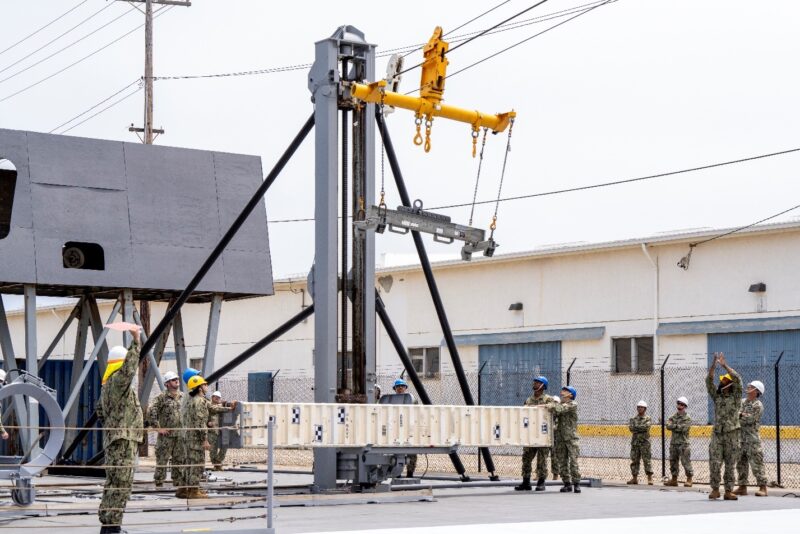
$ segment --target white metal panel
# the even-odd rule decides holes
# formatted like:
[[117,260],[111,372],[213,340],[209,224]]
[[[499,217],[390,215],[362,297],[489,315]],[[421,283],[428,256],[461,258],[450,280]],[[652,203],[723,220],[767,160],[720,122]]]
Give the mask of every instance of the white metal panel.
[[546,408],[539,406],[507,407],[491,406],[448,406],[300,403],[245,403],[242,418],[243,443],[247,447],[267,447],[266,424],[271,418],[276,422],[275,445],[279,447],[447,447],[455,445],[464,446],[522,446],[551,447],[552,419]]

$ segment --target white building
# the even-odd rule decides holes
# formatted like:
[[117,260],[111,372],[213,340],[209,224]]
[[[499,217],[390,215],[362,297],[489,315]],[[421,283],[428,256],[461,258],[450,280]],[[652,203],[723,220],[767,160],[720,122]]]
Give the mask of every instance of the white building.
[[[700,245],[694,249],[687,270],[676,264],[691,251],[689,246],[722,234],[726,230],[698,231],[603,243],[570,245],[472,260],[434,263],[434,270],[465,369],[475,371],[487,361],[491,367],[524,370],[563,370],[576,358],[573,370],[588,366],[622,374],[653,372],[670,353],[672,363],[705,365],[707,352],[722,350],[739,354],[733,362],[768,363],[783,350],[785,360],[797,361],[800,353],[800,280],[795,267],[800,264],[800,221],[754,227]],[[430,377],[453,370],[422,272],[418,266],[379,268],[377,284],[393,321],[422,371]],[[304,277],[275,280],[275,296],[228,302],[223,305],[215,366],[224,364],[310,303]],[[241,366],[235,374],[280,369],[283,375],[312,373],[313,316]],[[209,305],[191,304],[184,306],[183,318],[189,363],[198,366],[204,350]],[[38,353],[45,350],[72,308],[67,305],[38,309]],[[379,373],[398,373],[402,367],[383,328],[379,326],[377,353]],[[19,358],[25,345],[22,310],[8,312],[13,342]],[[53,352],[53,358],[73,358],[74,325]],[[154,322],[164,313],[164,304],[153,305]],[[111,303],[100,303],[102,318],[111,311]]]

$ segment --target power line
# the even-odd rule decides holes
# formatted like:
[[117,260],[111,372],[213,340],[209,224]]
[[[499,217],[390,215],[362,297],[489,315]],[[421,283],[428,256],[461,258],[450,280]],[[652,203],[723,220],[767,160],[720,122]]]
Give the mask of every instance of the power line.
[[52,133],[71,123],[105,103],[112,99],[132,86],[136,84],[141,82],[141,79],[139,78],[119,90],[113,94],[97,103],[79,114],[57,126],[49,131],[48,133]]
[[[12,74],[5,78],[0,79],[0,83],[5,82],[33,68],[65,51],[105,28],[133,11],[137,9],[133,6],[130,10],[123,13],[107,22],[101,26],[88,33],[69,44],[56,51],[42,59]],[[2,72],[8,69],[10,67],[7,67],[0,72]],[[26,56],[26,58],[33,54],[33,53]]]
[[[270,74],[310,69],[312,63],[303,63],[278,67],[240,71],[194,75],[155,76],[153,80],[183,80],[217,78],[233,77]],[[607,0],[596,0],[582,5],[511,23],[490,31],[487,35],[491,35],[521,28],[566,16],[584,8],[605,2]],[[394,53],[410,49],[413,51],[418,50],[425,45],[413,44],[388,49],[376,54],[376,58],[388,57]],[[447,40],[451,43],[460,42],[485,30],[478,30],[453,37]]]
[[14,66],[42,50],[63,37],[73,31],[93,18],[112,6],[112,4],[108,4],[95,12],[77,24],[33,51],[2,69],[0,69],[0,73],[4,72]]
[[[510,0],[506,0],[482,13],[466,22],[447,32],[443,34],[443,37],[448,35],[466,26],[508,3],[510,2]],[[409,51],[402,56],[404,58],[413,53],[421,49],[426,45],[423,44],[414,46],[412,50]]]
[[[762,154],[754,156],[672,171],[633,178],[616,180],[589,185],[509,197],[501,198],[498,202],[507,202],[555,195],[601,188],[625,184],[652,180],[665,177],[711,169],[721,167],[800,152],[800,147],[786,150]],[[472,202],[437,206],[425,209],[431,211],[467,207],[472,206]],[[305,218],[270,220],[270,223],[304,222],[313,221],[313,218]],[[498,201],[496,199],[474,202],[475,205],[491,204]]]
[[480,64],[527,42],[534,38],[542,35],[583,15],[588,13],[593,10],[618,0],[606,0],[605,2],[586,9],[573,16],[529,37],[484,58],[458,70],[446,76],[446,78],[450,78],[475,66]]
[[[539,6],[548,1],[549,0],[539,0],[538,2],[510,17],[498,24],[481,32],[477,35],[467,40],[448,50],[448,54],[454,50],[484,35],[488,32],[504,24]],[[423,65],[423,62],[398,72],[398,76],[415,69]]]
[[89,1],[87,0],[82,0],[82,1],[54,19],[36,30],[25,37],[14,43],[5,49],[0,51],[0,55],[1,55],[17,46],[45,29],[64,17],[82,5]]
[[698,242],[691,245],[691,247],[696,247],[702,244],[710,242],[715,240],[741,231],[778,217],[796,209],[800,208],[800,203],[790,208],[747,225],[735,229]]
[[[128,32],[92,52],[78,60],[57,71],[46,77],[0,99],[0,103],[4,102],[41,84],[47,81],[102,51],[143,27],[145,24],[141,24]],[[159,16],[171,10],[174,6],[170,5],[157,11],[154,18]]]
[[59,133],[64,134],[92,119],[110,109],[121,103],[137,93],[143,89],[141,87],[137,87],[135,90],[114,102],[104,108],[93,114],[81,121],[73,125],[69,128]]

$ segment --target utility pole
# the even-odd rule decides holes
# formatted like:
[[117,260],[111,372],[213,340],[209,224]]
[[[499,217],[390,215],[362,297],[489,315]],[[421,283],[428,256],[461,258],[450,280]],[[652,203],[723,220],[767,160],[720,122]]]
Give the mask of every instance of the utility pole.
[[144,124],[142,128],[135,127],[132,123],[128,131],[143,134],[140,138],[144,144],[153,144],[156,135],[164,134],[164,129],[153,129],[153,122],[153,9],[153,4],[190,7],[192,3],[188,0],[125,0],[131,3],[145,3],[144,13],[145,17],[145,57],[144,80],[145,105],[144,114]]
[[[144,3],[145,27],[145,45],[144,86],[145,99],[144,104],[144,123],[143,128],[138,128],[131,124],[128,130],[137,134],[143,134],[140,138],[144,144],[152,145],[156,135],[164,134],[164,129],[153,129],[153,114],[154,110],[153,101],[153,8],[153,4],[190,7],[191,2],[187,0],[127,0],[130,4]],[[143,299],[140,303],[140,317],[145,334],[149,336],[150,332],[150,323],[151,313],[149,302]],[[141,389],[144,385],[148,369],[149,360],[145,358],[139,367],[139,394],[141,394]],[[148,444],[146,439],[139,447],[139,455],[148,456]],[[144,409],[148,409],[145,404]]]

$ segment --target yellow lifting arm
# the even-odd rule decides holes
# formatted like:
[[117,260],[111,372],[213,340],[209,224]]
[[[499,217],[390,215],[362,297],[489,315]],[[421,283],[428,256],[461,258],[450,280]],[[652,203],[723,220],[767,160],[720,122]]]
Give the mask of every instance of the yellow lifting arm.
[[448,61],[446,55],[450,45],[442,39],[442,28],[437,26],[432,36],[423,51],[424,58],[420,83],[420,97],[415,97],[385,90],[388,83],[384,80],[368,84],[350,83],[350,90],[352,97],[365,102],[390,106],[415,111],[416,135],[413,142],[418,145],[424,144],[420,130],[424,119],[426,129],[424,147],[427,153],[430,149],[430,134],[434,117],[441,117],[470,124],[472,129],[472,153],[475,158],[479,128],[489,128],[495,133],[504,131],[513,121],[517,114],[513,111],[496,114],[485,114],[478,111],[442,104]]
[[485,127],[495,132],[502,132],[507,128],[512,118],[516,117],[516,112],[512,111],[498,114],[485,114],[475,110],[471,110],[443,104],[435,104],[428,99],[381,90],[387,85],[384,79],[367,85],[355,83],[351,84],[351,95],[360,100],[370,103],[382,103],[386,105],[409,110],[417,112],[417,116],[428,116],[441,117],[470,124],[476,132],[479,128]]

